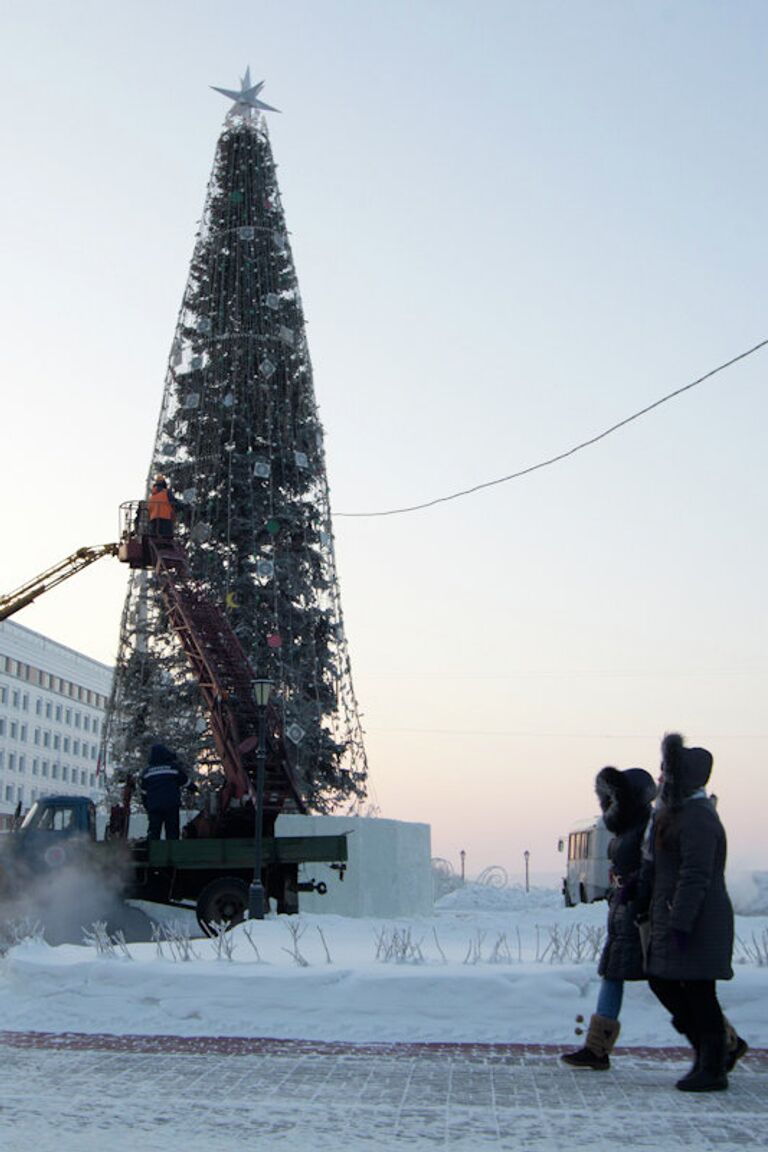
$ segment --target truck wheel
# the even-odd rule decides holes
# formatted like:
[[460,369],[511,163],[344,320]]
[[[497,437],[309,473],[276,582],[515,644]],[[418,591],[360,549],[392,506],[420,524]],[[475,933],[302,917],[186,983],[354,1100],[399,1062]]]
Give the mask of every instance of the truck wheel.
[[248,904],[248,885],[242,880],[236,877],[221,877],[210,882],[199,895],[196,906],[196,912],[199,925],[207,936],[216,936],[216,927],[222,925],[227,929],[243,922]]

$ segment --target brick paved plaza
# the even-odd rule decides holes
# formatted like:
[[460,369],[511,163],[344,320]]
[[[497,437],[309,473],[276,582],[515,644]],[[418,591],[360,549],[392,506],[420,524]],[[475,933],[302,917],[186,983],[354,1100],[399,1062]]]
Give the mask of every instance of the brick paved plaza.
[[558,1063],[558,1048],[514,1045],[351,1045],[222,1038],[131,1037],[0,1033],[0,1146],[8,1152],[93,1152],[97,1149],[183,1150],[244,1148],[309,1150],[409,1148],[502,1149],[541,1152],[578,1147],[599,1152],[622,1148],[719,1150],[764,1149],[768,1141],[768,1051],[752,1052],[733,1073],[729,1092],[696,1097],[678,1093],[672,1085],[689,1063],[683,1049],[619,1049],[609,1073],[574,1072]]

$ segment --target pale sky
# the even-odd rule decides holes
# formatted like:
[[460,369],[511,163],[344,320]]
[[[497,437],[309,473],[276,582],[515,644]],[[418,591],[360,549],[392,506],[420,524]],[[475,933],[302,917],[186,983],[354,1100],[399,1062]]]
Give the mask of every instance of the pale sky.
[[[335,513],[386,509],[423,501],[524,468],[572,447],[767,337],[765,240],[768,7],[760,0],[558,0],[261,0],[223,5],[207,0],[0,0],[0,317],[2,536],[0,588],[7,591],[79,546],[116,538],[118,503],[142,495],[162,394],[165,367],[226,101],[208,86],[235,87],[247,64],[275,107],[269,126],[307,319]],[[386,518],[334,519],[342,599],[376,802],[385,816],[431,823],[434,853],[473,873],[498,863],[520,880],[526,848],[534,871],[558,870],[557,838],[594,810],[593,777],[603,765],[657,767],[660,738],[669,729],[713,750],[717,792],[734,863],[765,867],[767,634],[765,609],[766,349],[567,461],[529,476],[426,511]],[[114,657],[127,576],[107,559],[15,619],[110,664]]]

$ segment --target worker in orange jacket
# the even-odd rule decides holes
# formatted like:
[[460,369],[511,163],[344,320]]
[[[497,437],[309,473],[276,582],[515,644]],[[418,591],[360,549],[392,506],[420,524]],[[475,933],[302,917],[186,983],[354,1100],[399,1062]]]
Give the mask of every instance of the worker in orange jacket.
[[150,531],[152,535],[169,538],[173,537],[173,523],[176,512],[176,500],[163,475],[157,474],[147,504]]

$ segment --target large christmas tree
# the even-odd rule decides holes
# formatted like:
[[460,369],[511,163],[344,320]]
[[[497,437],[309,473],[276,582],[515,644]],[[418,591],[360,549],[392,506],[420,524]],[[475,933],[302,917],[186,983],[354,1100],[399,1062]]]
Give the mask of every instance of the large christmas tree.
[[[344,631],[336,569],[321,425],[317,413],[301,303],[263,110],[276,111],[258,99],[262,84],[252,86],[247,71],[239,91],[216,89],[234,100],[220,137],[167,370],[162,406],[148,479],[159,471],[167,476],[182,504],[177,533],[189,553],[191,571],[202,589],[225,610],[257,674],[273,680],[288,756],[299,776],[307,806],[322,812],[365,796],[367,768]],[[111,762],[120,774],[141,768],[148,743],[158,740],[174,745],[189,761],[216,766],[203,715],[175,638],[170,634],[149,573],[133,574],[125,601],[115,679],[107,726]]]

